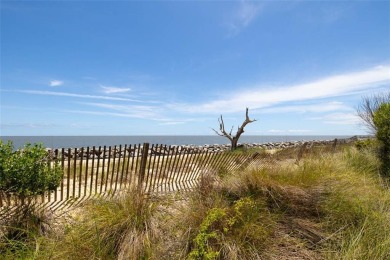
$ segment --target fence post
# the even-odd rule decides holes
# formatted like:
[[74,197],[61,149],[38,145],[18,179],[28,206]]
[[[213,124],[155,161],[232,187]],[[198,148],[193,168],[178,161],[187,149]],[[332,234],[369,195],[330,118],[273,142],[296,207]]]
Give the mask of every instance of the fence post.
[[142,191],[142,188],[144,180],[146,168],[147,160],[149,149],[149,143],[145,143],[143,144],[142,153],[141,162],[139,174],[138,183],[138,190],[141,191]]
[[299,164],[300,161],[303,155],[304,154],[309,143],[307,142],[305,142],[301,147],[298,153],[297,158],[295,164]]
[[332,145],[332,151],[333,153],[337,150],[336,149],[338,143],[338,140],[339,139],[335,138]]

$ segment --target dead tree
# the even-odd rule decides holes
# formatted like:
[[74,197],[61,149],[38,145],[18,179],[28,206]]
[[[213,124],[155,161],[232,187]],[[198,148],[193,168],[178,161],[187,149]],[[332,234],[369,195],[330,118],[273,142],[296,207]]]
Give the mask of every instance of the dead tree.
[[255,119],[251,120],[248,115],[248,108],[246,108],[246,116],[245,120],[242,124],[238,129],[235,135],[232,135],[233,127],[234,127],[233,125],[229,133],[226,132],[222,115],[221,115],[219,119],[218,119],[220,127],[219,132],[217,130],[213,129],[212,129],[217,135],[222,136],[228,138],[231,142],[231,150],[235,150],[237,147],[238,141],[242,133],[244,133],[244,129],[246,125],[255,121],[257,120]]

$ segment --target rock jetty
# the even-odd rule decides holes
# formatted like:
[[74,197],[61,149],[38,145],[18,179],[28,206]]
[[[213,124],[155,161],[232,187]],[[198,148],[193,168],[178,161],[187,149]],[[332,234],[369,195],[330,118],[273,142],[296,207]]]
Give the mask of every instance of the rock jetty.
[[[126,156],[138,157],[142,155],[143,147],[142,145],[138,146],[133,146],[120,149],[119,146],[112,146],[104,150],[103,148],[90,148],[87,150],[86,148],[66,149],[63,152],[58,149],[47,149],[48,153],[52,159],[56,159],[60,157],[80,159],[85,158],[122,158]],[[225,151],[228,151],[232,148],[230,144],[207,144],[202,146],[190,145],[160,145],[150,146],[149,149],[148,154],[160,156],[186,154],[209,153],[213,153]],[[323,140],[301,141],[273,142],[263,143],[247,143],[239,144],[240,148],[247,149],[255,148],[269,150],[276,150],[301,146],[306,143],[307,147],[322,145],[333,145],[353,142],[362,138],[355,136],[354,137],[342,139]]]

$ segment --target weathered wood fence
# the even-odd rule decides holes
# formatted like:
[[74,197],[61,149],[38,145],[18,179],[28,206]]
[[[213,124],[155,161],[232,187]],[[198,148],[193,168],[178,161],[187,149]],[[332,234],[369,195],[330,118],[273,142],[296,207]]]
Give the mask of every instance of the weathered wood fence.
[[[203,175],[216,170],[233,170],[245,167],[256,161],[258,154],[232,153],[228,152],[203,149],[194,147],[172,146],[146,143],[135,145],[93,147],[68,149],[58,149],[50,151],[49,156],[51,165],[59,163],[63,171],[63,175],[60,185],[55,190],[30,199],[36,204],[53,209],[70,206],[92,197],[99,196],[112,196],[132,187],[147,194],[155,194],[192,189]],[[0,192],[0,209],[16,207],[27,203],[10,194]]]

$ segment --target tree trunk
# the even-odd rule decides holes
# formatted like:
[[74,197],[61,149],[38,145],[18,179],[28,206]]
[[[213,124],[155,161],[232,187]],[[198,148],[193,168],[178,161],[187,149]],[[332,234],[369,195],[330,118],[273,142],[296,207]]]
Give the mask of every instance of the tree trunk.
[[234,151],[237,147],[238,142],[238,138],[233,138],[231,141],[231,151]]
[[214,129],[212,129],[217,135],[226,137],[227,138],[231,141],[231,149],[232,151],[236,149],[238,145],[238,141],[242,133],[244,133],[244,127],[248,124],[256,121],[255,119],[251,120],[249,117],[248,112],[248,108],[246,108],[246,116],[245,120],[242,124],[238,129],[236,135],[232,135],[233,126],[229,133],[226,132],[222,115],[221,115],[219,119],[218,119],[220,127],[220,132]]

